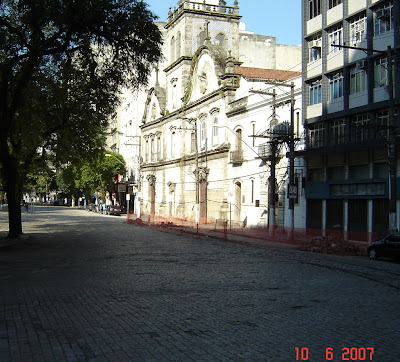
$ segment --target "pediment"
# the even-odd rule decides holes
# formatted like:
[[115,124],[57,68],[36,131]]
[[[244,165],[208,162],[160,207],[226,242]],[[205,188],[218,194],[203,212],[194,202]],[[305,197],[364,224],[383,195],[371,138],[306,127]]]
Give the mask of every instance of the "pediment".
[[184,103],[188,103],[193,102],[215,91],[219,88],[220,81],[217,72],[218,67],[210,51],[205,47],[201,47],[193,59],[189,77],[187,85],[186,84],[185,94],[183,98]]
[[145,123],[151,122],[165,115],[166,101],[166,89],[161,87],[157,85],[148,91],[148,95],[146,100],[144,112],[142,122]]

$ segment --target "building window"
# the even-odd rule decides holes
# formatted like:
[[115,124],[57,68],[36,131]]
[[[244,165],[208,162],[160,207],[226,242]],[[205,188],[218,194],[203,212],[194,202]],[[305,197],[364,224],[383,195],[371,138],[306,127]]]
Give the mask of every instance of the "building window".
[[196,136],[195,132],[192,132],[191,135],[191,153],[196,152]]
[[332,122],[331,121],[330,130],[330,141],[331,145],[335,145],[342,144],[345,142],[345,121],[343,120],[336,120]]
[[158,135],[157,138],[157,160],[161,160],[162,157],[161,152],[161,135]]
[[342,3],[342,0],[329,0],[329,9],[330,9]]
[[335,53],[341,51],[341,48],[333,45],[343,45],[343,29],[342,25],[336,27],[331,29],[329,32],[329,53]]
[[330,83],[329,92],[329,99],[331,100],[343,97],[343,74],[341,73],[337,73],[337,74],[329,76],[329,85]]
[[311,19],[321,14],[321,1],[319,0],[309,0],[309,15],[310,19]]
[[216,115],[214,116],[213,125],[213,145],[218,145],[219,143],[219,127],[218,116]]
[[312,105],[322,103],[322,87],[321,82],[320,80],[315,82],[310,85],[310,105]]
[[224,34],[223,33],[219,33],[215,38],[215,45],[217,45],[221,47],[226,48],[227,46],[226,42],[226,38]]
[[351,46],[354,46],[363,41],[366,40],[367,30],[367,20],[365,15],[364,14],[354,19],[350,22],[350,40]]
[[151,140],[151,145],[150,154],[151,162],[154,162],[155,160],[155,140],[153,137]]
[[377,87],[381,87],[389,84],[388,79],[388,63],[387,58],[379,58],[374,61],[374,79],[375,83],[374,86]]
[[342,165],[340,166],[328,167],[327,172],[327,176],[328,180],[332,181],[333,180],[344,180],[345,178],[345,169],[344,165]]
[[309,137],[310,147],[313,148],[323,147],[324,133],[324,125],[322,124],[314,124],[316,125],[311,125],[309,128]]
[[236,144],[235,148],[238,153],[242,152],[242,128],[241,130],[240,128],[235,131],[236,137]]
[[376,178],[387,178],[389,175],[389,166],[387,162],[382,162],[380,163],[374,163],[373,166],[373,177]]
[[[330,184],[330,195],[333,196],[346,196],[344,197],[353,196],[385,196],[385,183],[370,182],[368,183],[357,183],[335,184]],[[361,178],[369,178],[367,177],[358,177]]]
[[323,168],[319,168],[317,169],[309,169],[308,171],[308,175],[307,179],[311,182],[316,182],[323,181],[325,180]]
[[363,114],[365,115],[360,115],[355,117],[352,121],[353,133],[354,137],[354,141],[358,142],[367,140],[371,138],[370,136],[371,134],[370,119],[368,114]]
[[176,52],[175,45],[175,37],[172,37],[171,41],[170,56],[171,57],[170,61],[172,64],[175,60],[175,50]]
[[201,149],[203,149],[207,147],[207,133],[206,120],[202,120],[200,124],[200,141]]
[[149,151],[149,142],[150,141],[146,140],[145,147],[145,163],[148,163],[149,159],[148,155]]
[[171,81],[171,94],[172,104],[172,108],[174,111],[177,107],[177,101],[179,97],[178,98],[177,91],[177,85],[178,81],[177,78],[173,78]]
[[175,136],[176,136],[174,131],[172,131],[171,134],[171,159],[175,157],[175,147],[176,149],[175,140]]
[[379,7],[375,9],[374,14],[374,35],[379,35],[387,32],[393,28],[393,4],[394,3],[390,2],[388,3]]
[[389,119],[389,111],[385,110],[385,111],[378,112],[376,115],[377,124],[379,131],[378,130],[378,135],[381,137],[387,138],[389,134],[389,124],[390,126]]
[[312,62],[321,59],[322,53],[321,49],[322,41],[322,37],[320,36],[314,38],[308,42],[309,50],[309,62]]
[[358,164],[356,165],[349,165],[349,179],[368,179],[369,177],[369,165],[367,164]]
[[175,58],[176,60],[180,58],[181,52],[181,34],[182,33],[178,32],[177,37],[175,43],[175,48],[176,53],[175,54]]
[[350,94],[353,94],[361,92],[366,90],[367,88],[367,74],[365,70],[358,67],[354,67],[350,69]]

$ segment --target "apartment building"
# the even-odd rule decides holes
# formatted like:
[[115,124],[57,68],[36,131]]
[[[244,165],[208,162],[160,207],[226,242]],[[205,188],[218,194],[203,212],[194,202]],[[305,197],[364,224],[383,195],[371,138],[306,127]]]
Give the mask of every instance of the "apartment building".
[[307,210],[307,227],[312,229],[337,230],[350,239],[369,239],[399,228],[399,162],[398,151],[400,88],[400,2],[396,0],[302,0],[303,60],[303,115],[306,131],[306,147],[305,156],[308,176],[306,188]]

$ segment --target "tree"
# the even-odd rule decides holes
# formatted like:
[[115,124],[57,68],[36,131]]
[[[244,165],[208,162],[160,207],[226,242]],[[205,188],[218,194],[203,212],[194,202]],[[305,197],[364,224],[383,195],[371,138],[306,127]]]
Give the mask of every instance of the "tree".
[[106,126],[118,103],[118,95],[121,87],[138,87],[145,84],[153,65],[159,61],[161,54],[161,34],[154,22],[156,18],[142,0],[0,0],[0,171],[8,197],[9,209],[9,237],[18,238],[22,232],[21,216],[19,204],[22,190],[27,174],[35,164],[49,158],[55,165],[65,163],[69,164],[91,154],[95,154],[103,146]]
[[121,155],[111,151],[103,151],[97,158],[83,161],[82,163],[75,163],[62,170],[57,176],[57,184],[60,190],[66,194],[70,194],[74,196],[79,196],[83,194],[90,195],[99,190],[108,191],[111,195],[113,191],[113,186],[117,181],[117,175],[126,173],[126,165],[125,161]]

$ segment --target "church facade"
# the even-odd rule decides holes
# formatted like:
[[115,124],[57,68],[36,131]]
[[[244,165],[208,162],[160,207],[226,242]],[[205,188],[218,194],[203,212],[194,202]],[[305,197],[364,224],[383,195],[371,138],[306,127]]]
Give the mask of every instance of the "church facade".
[[[272,98],[252,91],[268,87],[265,82],[293,83],[298,108],[301,104],[301,77],[297,70],[301,68],[301,48],[292,46],[278,46],[274,37],[258,36],[245,30],[240,18],[238,1],[234,1],[233,6],[227,6],[225,2],[209,0],[203,3],[180,1],[174,11],[170,10],[167,22],[164,27],[165,55],[164,62],[158,66],[152,87],[148,90],[140,126],[141,150],[140,185],[138,195],[141,215],[172,221],[176,219],[192,220],[201,223],[210,223],[220,220],[229,220],[237,225],[263,225],[268,223],[268,196],[270,169],[265,166],[268,156],[265,152],[269,140],[265,136],[278,123],[289,122],[288,94],[279,87],[274,87],[276,94],[273,104]],[[277,166],[277,193],[284,192],[287,175],[286,149],[283,145]],[[277,205],[277,220],[283,225],[285,221],[284,210],[280,217]],[[301,121],[297,115],[297,133],[301,133]],[[286,69],[278,69],[276,64],[284,64]],[[271,112],[278,98],[280,104]]]

